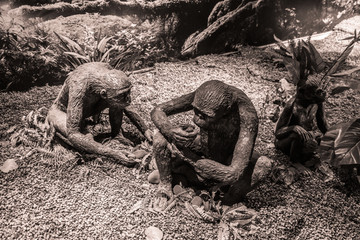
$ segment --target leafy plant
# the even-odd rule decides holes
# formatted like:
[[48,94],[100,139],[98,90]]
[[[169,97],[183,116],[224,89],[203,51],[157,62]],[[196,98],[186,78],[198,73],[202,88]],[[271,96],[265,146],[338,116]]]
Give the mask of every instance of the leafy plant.
[[328,86],[329,82],[329,80],[325,78],[328,76],[330,76],[336,72],[339,67],[345,60],[349,55],[354,47],[356,42],[360,41],[360,36],[358,36],[356,30],[354,32],[354,35],[344,39],[345,40],[347,40],[352,39],[352,40],[345,49],[340,55],[334,63],[331,68],[329,68],[322,78],[321,81],[323,88],[325,88]]
[[14,20],[7,22],[3,19],[1,19],[0,36],[0,77],[2,80],[0,84],[0,89],[11,90],[24,90],[36,84],[43,84],[56,80],[61,79],[64,75],[59,68],[55,58],[55,53],[49,49],[48,33],[46,29],[42,29],[37,25],[35,21],[30,21],[24,26],[14,22]]
[[321,157],[321,161],[322,165],[327,164],[334,167],[339,169],[338,173],[341,180],[346,181],[350,180],[354,174],[354,167],[358,168],[357,169],[357,179],[359,183],[360,181],[360,118],[357,118],[345,123],[342,123],[334,126],[329,129],[322,139],[320,144],[319,151]]
[[[310,41],[311,35],[306,41],[302,40],[295,42],[294,40],[290,40],[287,48],[284,43],[274,35],[274,39],[276,40],[276,43],[280,49],[274,51],[283,56],[281,60],[284,64],[289,73],[290,77],[290,82],[297,86],[304,84],[307,80],[309,75],[315,72],[319,73],[323,72],[326,67],[326,65],[319,53]],[[345,60],[351,52],[356,42],[360,41],[360,38],[355,31],[353,36],[343,39],[346,40],[352,39],[352,40],[345,49],[321,78],[319,86],[323,89],[327,88],[329,83],[329,79],[328,77],[333,75],[337,71],[339,67]],[[348,73],[352,73],[350,70]]]
[[[129,47],[114,44],[110,44],[109,41],[115,37],[104,37],[100,40],[100,31],[95,39],[95,43],[92,47],[88,46],[82,47],[81,45],[67,37],[54,32],[56,37],[60,40],[60,43],[57,47],[59,51],[63,53],[66,57],[65,63],[70,69],[74,69],[78,66],[84,63],[93,62],[110,62],[114,67],[119,69],[126,70],[132,67],[125,67],[131,62],[135,60],[140,54],[135,51],[131,46],[127,46]],[[114,55],[113,52],[117,52]]]
[[308,41],[300,40],[296,42],[294,40],[290,40],[287,48],[284,43],[274,35],[274,39],[276,40],[276,44],[279,46],[280,50],[274,50],[283,57],[281,60],[284,64],[289,73],[290,77],[290,82],[296,85],[302,85],[307,79],[309,75],[315,72],[318,73],[322,72],[325,69],[326,65],[319,53],[310,41],[311,37],[306,40]]
[[360,118],[354,119],[346,123],[342,123],[334,126],[329,129],[322,139],[320,145],[321,161],[330,163],[332,166],[336,167],[344,165],[360,165]]

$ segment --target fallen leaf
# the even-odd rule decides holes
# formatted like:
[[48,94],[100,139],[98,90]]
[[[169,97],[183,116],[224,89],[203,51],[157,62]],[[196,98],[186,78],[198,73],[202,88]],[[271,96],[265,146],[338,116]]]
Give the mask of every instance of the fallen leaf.
[[12,133],[16,130],[17,126],[18,125],[13,125],[13,126],[9,128],[6,132],[7,134],[11,134]]
[[219,226],[218,235],[218,240],[226,240],[230,239],[231,233],[230,234],[230,229],[227,223],[226,223],[222,221],[221,221]]
[[348,86],[338,86],[332,89],[330,94],[333,95],[338,94],[350,89],[350,87]]
[[152,226],[149,227],[145,230],[146,240],[161,240],[163,237],[163,233],[159,228]]
[[138,151],[137,149],[134,153],[133,151],[134,158],[139,159],[143,158],[144,156],[148,154],[148,152],[144,150],[140,149]]
[[155,170],[149,174],[148,179],[149,183],[156,184],[158,184],[160,182],[160,178],[159,171],[157,170]]
[[7,172],[14,170],[18,168],[18,166],[15,160],[16,159],[9,159],[4,162],[4,163],[0,168],[1,171],[5,173],[9,173]]
[[197,196],[196,196],[191,200],[191,204],[199,207],[202,205],[203,201],[201,197]]
[[294,95],[291,93],[295,92],[295,86],[287,81],[285,78],[283,78],[279,81],[281,85],[281,87],[285,92],[286,95]]
[[143,201],[144,200],[141,200],[137,201],[127,213],[130,214],[138,210],[142,207]]
[[184,188],[179,185],[175,185],[173,189],[173,193],[176,195],[184,191]]

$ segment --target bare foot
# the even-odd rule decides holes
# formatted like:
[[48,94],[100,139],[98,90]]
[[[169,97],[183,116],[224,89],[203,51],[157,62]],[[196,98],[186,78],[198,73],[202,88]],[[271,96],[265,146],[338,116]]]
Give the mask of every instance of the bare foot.
[[160,212],[165,210],[168,205],[172,202],[173,196],[171,185],[165,185],[160,183],[160,184],[157,191],[155,201],[154,199],[153,209],[156,211]]

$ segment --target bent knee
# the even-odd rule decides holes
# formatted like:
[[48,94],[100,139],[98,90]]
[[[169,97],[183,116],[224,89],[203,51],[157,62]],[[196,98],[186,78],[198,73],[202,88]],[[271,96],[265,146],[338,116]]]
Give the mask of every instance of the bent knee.
[[67,132],[66,127],[66,113],[52,106],[49,110],[46,118],[46,122],[51,125],[55,127],[56,130],[61,132],[63,135],[67,135],[66,132]]
[[160,132],[161,131],[157,131],[154,136],[153,139],[153,147],[156,148],[166,148],[168,143],[168,142],[165,138]]

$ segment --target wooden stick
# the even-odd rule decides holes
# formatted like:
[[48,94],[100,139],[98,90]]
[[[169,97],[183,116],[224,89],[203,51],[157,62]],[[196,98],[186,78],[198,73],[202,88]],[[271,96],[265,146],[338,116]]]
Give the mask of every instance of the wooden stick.
[[[317,34],[311,35],[311,40],[320,40],[324,39],[330,35],[334,31],[330,31],[326,32]],[[261,46],[259,46],[256,48],[263,49],[269,47],[273,47],[277,46],[276,43],[273,43],[265,45]],[[307,39],[310,35],[306,36],[305,36],[293,39],[293,40],[297,41],[298,40],[303,40]],[[286,44],[289,40],[290,39],[282,41],[282,43]]]

